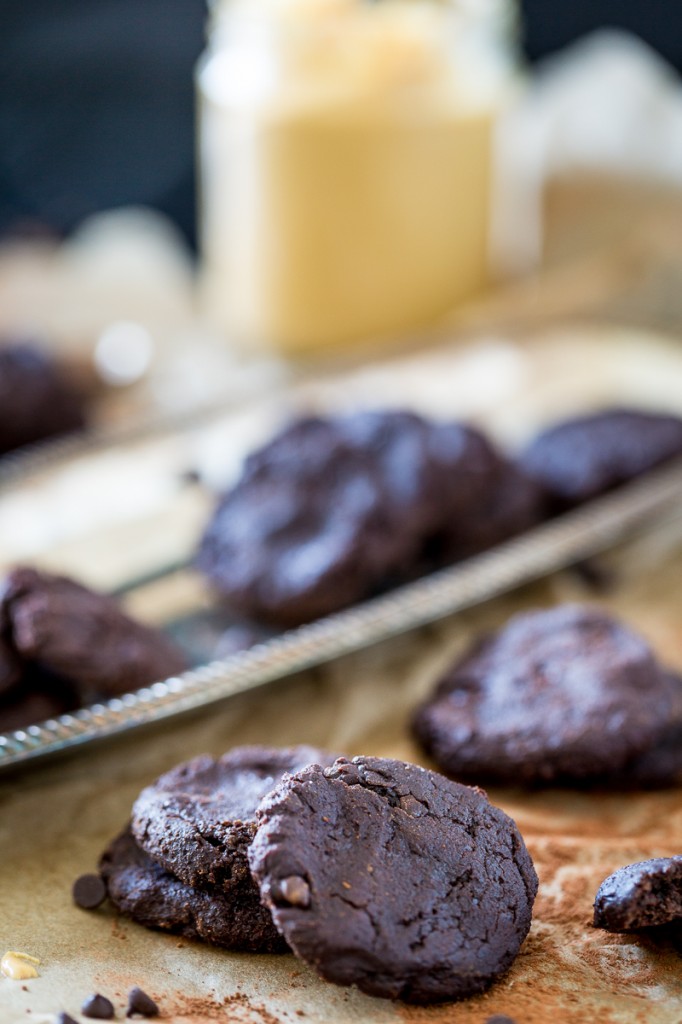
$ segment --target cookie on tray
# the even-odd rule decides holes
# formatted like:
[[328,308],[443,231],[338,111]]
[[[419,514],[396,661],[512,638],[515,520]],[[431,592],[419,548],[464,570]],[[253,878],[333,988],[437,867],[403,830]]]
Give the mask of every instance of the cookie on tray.
[[616,774],[655,746],[673,717],[673,697],[669,679],[659,665],[645,640],[598,608],[579,605],[562,605],[555,608],[516,615],[499,632],[483,640],[459,658],[414,716],[413,728],[418,740],[442,770],[456,778],[513,783],[543,783],[575,781]]
[[585,502],[629,481],[677,455],[682,455],[682,418],[629,409],[611,409],[597,413],[565,420],[545,430],[532,441],[521,456],[521,464],[526,473],[540,485],[550,498],[556,512]]
[[149,858],[136,843],[130,830],[126,829],[110,845],[101,857],[99,867],[109,898],[120,911],[142,925],[182,935],[190,939],[197,939],[235,951],[273,953],[286,951],[286,944],[274,927],[270,913],[261,904],[255,887],[230,892],[229,896],[218,893],[209,894],[184,884]]
[[482,791],[463,786],[418,766],[384,758],[356,757],[351,762],[342,757],[328,770],[316,765],[288,777],[264,800],[258,812],[258,831],[249,852],[249,863],[276,925],[294,952],[328,980],[343,985],[355,985],[368,994],[419,1003],[459,999],[482,991],[511,966],[529,929],[537,880],[530,856],[512,819],[491,805]]
[[10,572],[0,587],[0,634],[22,663],[35,666],[72,683],[75,687],[83,704],[119,695],[184,671],[188,667],[184,655],[161,631],[137,622],[126,615],[112,598],[89,589],[71,579],[24,567]]
[[142,791],[133,807],[132,828],[137,842],[151,858],[186,884],[206,890],[226,892],[236,889],[255,892],[247,861],[247,850],[256,832],[256,810],[260,802],[281,780],[285,773],[295,772],[313,763],[330,765],[337,756],[306,746],[280,749],[256,746],[237,747],[218,759],[203,755],[175,767]]
[[268,447],[247,462],[244,475],[219,503],[201,541],[196,564],[222,598],[241,615],[287,626],[314,619],[360,600],[377,588],[394,566],[402,564],[410,555],[408,536],[399,527],[385,499],[373,462],[362,452],[353,448],[331,424],[308,420],[296,425]]
[[219,503],[201,541],[196,563],[222,597],[240,614],[286,626],[299,624],[344,608],[429,569],[466,556],[533,524],[540,518],[539,489],[502,458],[479,432],[460,423],[434,423],[407,411],[361,412],[332,420],[313,416],[296,422],[247,459],[240,479]]

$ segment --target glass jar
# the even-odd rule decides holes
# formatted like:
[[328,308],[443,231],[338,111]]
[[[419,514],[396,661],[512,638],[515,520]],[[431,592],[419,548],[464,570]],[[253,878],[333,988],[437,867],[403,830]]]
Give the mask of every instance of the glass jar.
[[200,63],[197,76],[200,109],[201,234],[203,295],[208,316],[235,342],[299,353],[419,330],[485,286],[488,277],[494,123],[515,78],[515,9],[513,0],[232,0],[213,8],[209,46]]

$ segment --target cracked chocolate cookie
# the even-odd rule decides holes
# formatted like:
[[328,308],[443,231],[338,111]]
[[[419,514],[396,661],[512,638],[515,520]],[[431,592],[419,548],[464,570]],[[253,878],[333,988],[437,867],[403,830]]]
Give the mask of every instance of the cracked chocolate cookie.
[[675,416],[662,415],[627,409],[612,409],[595,414],[573,418],[557,424],[544,431],[527,447],[520,460],[523,468],[549,495],[556,511],[572,507],[613,489],[677,455],[682,455],[682,419]]
[[132,830],[138,843],[148,855],[186,884],[207,890],[226,892],[239,888],[255,891],[248,865],[246,853],[256,831],[256,810],[262,798],[268,794],[287,772],[294,772],[314,763],[330,765],[336,756],[305,746],[283,749],[249,746],[235,748],[217,760],[205,755],[197,757],[170,770],[141,792],[133,807]]
[[682,921],[682,855],[670,857],[658,858],[628,865],[617,870],[602,882],[597,893],[594,905],[594,926],[614,932],[631,931],[666,924],[678,920]]
[[70,579],[26,568],[18,568],[9,573],[0,589],[0,632],[6,644],[24,665],[33,665],[74,684],[82,704],[119,695],[185,670],[187,666],[184,655],[163,633],[129,618],[110,597],[94,592]]
[[218,893],[209,894],[185,885],[150,859],[135,842],[130,830],[126,829],[111,844],[100,859],[99,869],[112,902],[120,911],[142,925],[182,935],[190,939],[199,939],[234,951],[273,953],[286,951],[286,944],[274,927],[269,911],[261,905],[255,886],[225,895]]
[[57,364],[48,354],[31,344],[23,342],[0,346],[0,454],[50,437],[79,430],[85,426],[85,404],[83,396],[70,384]]
[[259,807],[257,836],[249,850],[249,863],[278,929],[298,956],[310,963],[321,976],[340,985],[354,985],[372,995],[423,1003],[463,998],[484,990],[512,964],[529,929],[537,880],[530,856],[512,819],[490,804],[482,791],[465,787],[418,766],[381,758],[357,757],[350,761],[340,757],[328,770],[315,765],[284,779]]
[[671,684],[644,640],[601,610],[579,605],[563,605],[552,609],[516,615],[501,631],[477,644],[454,665],[413,718],[413,730],[421,744],[443,770],[457,778],[515,783],[544,783],[578,780],[617,773],[654,747],[673,717]]

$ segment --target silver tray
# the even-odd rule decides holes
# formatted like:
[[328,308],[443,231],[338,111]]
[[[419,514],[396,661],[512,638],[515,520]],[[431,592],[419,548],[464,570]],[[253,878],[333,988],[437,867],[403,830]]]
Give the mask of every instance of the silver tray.
[[[10,733],[0,735],[0,770],[5,770],[213,704],[453,614],[604,551],[665,518],[682,514],[682,460],[677,460],[618,491],[541,526],[490,551],[350,609],[287,632],[247,650],[117,698]],[[136,586],[178,570],[178,566],[168,566],[129,586]]]

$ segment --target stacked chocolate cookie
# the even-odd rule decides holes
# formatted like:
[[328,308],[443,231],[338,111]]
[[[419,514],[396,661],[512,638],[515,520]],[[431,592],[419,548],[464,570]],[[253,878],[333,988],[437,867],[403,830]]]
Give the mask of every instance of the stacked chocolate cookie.
[[410,412],[366,412],[334,419],[308,418],[295,423],[247,459],[240,480],[221,500],[201,542],[197,563],[222,599],[242,615],[284,626],[296,625],[343,608],[420,574],[482,550],[535,524],[543,515],[539,488],[516,466],[501,456],[481,433],[463,424],[430,422]]
[[70,579],[23,567],[12,570],[0,585],[0,731],[19,728],[95,701],[110,698],[184,671],[188,667],[184,655],[163,633],[130,619],[111,598],[93,591]]
[[564,605],[551,609],[517,615],[495,635],[484,638],[455,663],[413,717],[413,728],[417,739],[440,767],[455,778],[503,783],[657,787],[682,782],[682,679],[661,666],[645,640],[599,609],[578,605]]
[[256,810],[260,802],[285,776],[315,762],[330,766],[335,757],[310,747],[297,747],[283,750],[243,746],[216,760],[206,756],[198,757],[166,773],[140,794],[133,808],[130,826],[116,839],[101,858],[100,867],[112,903],[139,923],[196,938],[230,949],[253,952],[282,952],[287,945],[275,928],[270,914],[261,904],[258,890],[251,875],[246,855],[256,833]]
[[275,952],[289,948],[328,980],[344,985],[354,984],[369,994],[421,1003],[463,998],[483,990],[512,964],[529,929],[538,881],[529,855],[513,821],[489,803],[483,791],[463,786],[415,765],[373,757],[337,758],[307,747],[278,750],[246,746],[215,760],[205,756],[180,765],[142,792],[133,808],[131,825],[106,850],[99,865],[111,902],[141,924],[208,941],[232,950]]

